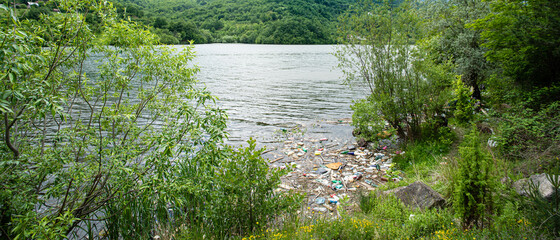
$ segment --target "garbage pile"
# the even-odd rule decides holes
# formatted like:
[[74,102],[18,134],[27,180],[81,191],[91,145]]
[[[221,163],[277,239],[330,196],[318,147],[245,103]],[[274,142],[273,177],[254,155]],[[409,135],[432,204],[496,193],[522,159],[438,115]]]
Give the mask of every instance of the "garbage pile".
[[336,212],[336,205],[345,198],[351,199],[358,190],[373,190],[381,184],[391,181],[397,182],[403,179],[399,171],[394,171],[393,157],[402,153],[398,151],[392,140],[384,139],[374,144],[370,143],[366,145],[348,144],[325,138],[317,139],[301,138],[288,138],[272,153],[271,165],[278,167],[292,167],[293,171],[284,177],[278,191],[286,191],[291,190],[306,193],[308,205],[307,211],[323,213]]

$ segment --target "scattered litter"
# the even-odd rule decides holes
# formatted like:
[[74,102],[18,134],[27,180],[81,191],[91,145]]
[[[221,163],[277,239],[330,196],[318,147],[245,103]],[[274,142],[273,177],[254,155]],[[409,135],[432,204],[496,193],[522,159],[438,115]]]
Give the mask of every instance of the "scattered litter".
[[261,155],[263,155],[270,152],[277,150],[275,149],[268,149],[270,150],[266,150],[261,153]]
[[[397,182],[402,180],[400,172],[393,168],[392,157],[404,153],[396,150],[395,145],[381,144],[372,145],[339,141],[337,139],[319,138],[313,139],[307,138],[303,136],[293,137],[280,141],[281,146],[277,147],[271,154],[275,159],[270,162],[281,168],[285,165],[295,166],[291,172],[282,178],[282,183],[279,187],[279,191],[293,190],[306,193],[308,197],[309,209],[305,211],[324,213],[334,212],[338,215],[337,207],[341,202],[344,196],[348,196],[350,201],[356,201],[355,192],[363,190],[368,191],[374,191],[379,185],[390,181]],[[384,135],[392,136],[389,132],[383,132]],[[387,138],[385,142],[391,142]]]
[[327,208],[325,207],[315,207],[311,209],[314,211],[317,212],[327,212]]
[[328,170],[324,168],[320,168],[315,171],[317,174],[323,174],[328,172]]
[[280,184],[279,187],[284,189],[291,190],[296,189],[292,187],[285,184]]
[[327,167],[333,170],[337,170],[342,166],[342,162],[337,162],[335,163],[331,163],[326,165],[326,167]]
[[271,161],[269,162],[272,163],[273,163],[284,158],[285,157],[280,157],[275,159]]

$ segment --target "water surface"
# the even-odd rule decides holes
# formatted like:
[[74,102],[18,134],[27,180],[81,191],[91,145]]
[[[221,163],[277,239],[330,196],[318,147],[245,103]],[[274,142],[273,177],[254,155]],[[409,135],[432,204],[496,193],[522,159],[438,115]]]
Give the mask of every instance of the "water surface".
[[274,142],[273,134],[282,129],[289,129],[297,126],[307,129],[307,135],[315,137],[323,137],[335,136],[345,138],[350,138],[351,127],[346,124],[337,124],[343,119],[351,118],[352,113],[350,107],[352,101],[366,95],[363,91],[356,88],[352,89],[342,83],[340,70],[336,69],[337,59],[332,54],[337,46],[331,45],[258,45],[236,44],[209,44],[195,46],[196,57],[194,62],[201,70],[197,77],[199,81],[205,84],[212,93],[218,97],[220,106],[226,110],[229,116],[228,128],[230,135],[230,142],[237,144],[243,142],[250,137],[256,138],[259,142]]

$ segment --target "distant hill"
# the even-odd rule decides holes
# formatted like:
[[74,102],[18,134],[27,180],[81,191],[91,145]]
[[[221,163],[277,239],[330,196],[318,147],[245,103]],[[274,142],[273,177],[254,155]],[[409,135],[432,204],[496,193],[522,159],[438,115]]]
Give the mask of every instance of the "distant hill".
[[113,0],[121,16],[140,22],[152,27],[164,43],[185,43],[192,39],[197,43],[228,42],[270,44],[327,44],[336,42],[336,23],[338,15],[345,11],[356,0]]

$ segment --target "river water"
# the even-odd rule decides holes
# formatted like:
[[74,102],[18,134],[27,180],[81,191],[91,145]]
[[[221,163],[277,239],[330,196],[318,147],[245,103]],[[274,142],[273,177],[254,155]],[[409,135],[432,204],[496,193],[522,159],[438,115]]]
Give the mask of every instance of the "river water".
[[194,63],[201,68],[197,77],[219,100],[219,104],[229,114],[228,131],[230,135],[228,143],[241,144],[251,137],[263,144],[276,142],[278,133],[296,128],[305,131],[306,137],[327,138],[338,138],[344,141],[351,139],[351,128],[348,123],[352,113],[350,107],[352,101],[364,97],[366,93],[359,88],[351,88],[341,83],[342,72],[335,68],[338,60],[332,54],[337,46],[331,45],[258,45],[236,44],[210,44],[206,45],[195,45],[196,56]]

